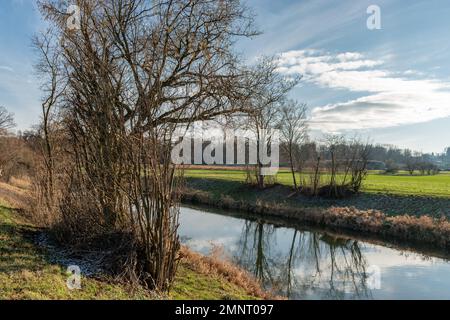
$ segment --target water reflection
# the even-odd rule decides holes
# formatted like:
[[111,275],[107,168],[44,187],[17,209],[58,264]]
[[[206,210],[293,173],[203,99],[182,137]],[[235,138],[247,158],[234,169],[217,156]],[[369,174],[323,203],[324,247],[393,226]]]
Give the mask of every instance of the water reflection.
[[245,221],[239,241],[239,253],[233,257],[236,262],[246,268],[265,284],[275,289],[282,294],[290,298],[303,299],[313,296],[330,299],[358,298],[371,299],[371,293],[367,285],[367,277],[366,270],[368,265],[362,254],[357,241],[349,239],[336,238],[325,235],[295,230],[290,230],[290,244],[286,251],[279,250],[275,229],[274,225],[267,225],[261,222]]
[[[354,240],[322,233],[298,230],[291,228],[278,228],[271,224],[208,213],[192,209],[182,208],[180,231],[186,244],[197,251],[207,254],[213,245],[221,245],[229,259],[242,266],[263,282],[266,288],[272,288],[277,292],[292,299],[361,299],[384,298],[450,298],[450,265],[444,260],[433,258],[427,260],[419,259],[416,253],[406,257],[399,251]],[[382,269],[382,284],[380,288],[373,287],[372,269],[374,265]]]

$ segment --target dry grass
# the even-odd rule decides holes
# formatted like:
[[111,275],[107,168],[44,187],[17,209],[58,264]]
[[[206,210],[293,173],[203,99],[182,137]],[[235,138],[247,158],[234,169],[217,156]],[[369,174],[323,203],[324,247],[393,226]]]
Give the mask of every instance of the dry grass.
[[217,276],[223,278],[246,291],[248,295],[263,299],[281,299],[281,298],[261,288],[260,284],[249,272],[230,262],[224,259],[218,251],[214,251],[210,256],[205,256],[194,252],[183,246],[180,251],[181,263],[198,273],[206,275]]
[[0,199],[8,204],[9,207],[18,210],[28,210],[32,207],[33,200],[30,189],[31,189],[31,183],[26,179],[20,179],[12,178],[10,183],[0,182]]
[[376,234],[388,237],[393,237],[401,240],[427,244],[436,247],[449,251],[450,249],[450,222],[445,218],[438,219],[426,215],[418,217],[408,215],[392,216],[387,216],[382,212],[375,210],[370,210],[362,211],[355,208],[339,208],[333,207],[326,211],[323,217],[325,224],[337,227],[341,227],[370,234]]

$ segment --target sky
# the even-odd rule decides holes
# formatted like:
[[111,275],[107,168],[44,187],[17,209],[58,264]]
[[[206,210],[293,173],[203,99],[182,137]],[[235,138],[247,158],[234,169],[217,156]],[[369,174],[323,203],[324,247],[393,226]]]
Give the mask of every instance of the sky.
[[[319,138],[324,133],[358,134],[377,143],[390,144],[425,152],[442,152],[450,143],[450,0],[416,0],[412,1],[396,0],[247,0],[246,5],[252,9],[256,16],[255,22],[262,34],[255,38],[237,42],[237,49],[250,63],[263,55],[277,56],[279,64],[279,71],[287,76],[302,75],[302,82],[289,94],[292,98],[308,104],[312,135]],[[18,129],[25,130],[39,122],[41,95],[37,79],[33,72],[33,64],[36,58],[30,44],[32,35],[44,27],[33,0],[0,0],[0,105],[14,113]],[[366,12],[369,5],[377,5],[380,9],[380,19],[381,29],[369,30],[366,20],[372,16]]]

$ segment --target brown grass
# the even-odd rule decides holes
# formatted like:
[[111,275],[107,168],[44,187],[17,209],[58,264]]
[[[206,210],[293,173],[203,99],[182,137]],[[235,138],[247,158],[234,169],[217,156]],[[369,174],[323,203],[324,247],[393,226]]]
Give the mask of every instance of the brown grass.
[[31,207],[33,202],[33,198],[31,195],[31,185],[28,179],[20,179],[12,178],[9,184],[8,183],[0,182],[0,199],[8,204],[9,207],[16,210],[29,210]]
[[196,272],[207,275],[212,275],[221,277],[243,289],[250,295],[263,299],[282,299],[282,298],[261,288],[260,284],[249,272],[230,262],[220,255],[219,251],[213,251],[212,255],[206,256],[194,252],[182,245],[180,252],[181,262]]

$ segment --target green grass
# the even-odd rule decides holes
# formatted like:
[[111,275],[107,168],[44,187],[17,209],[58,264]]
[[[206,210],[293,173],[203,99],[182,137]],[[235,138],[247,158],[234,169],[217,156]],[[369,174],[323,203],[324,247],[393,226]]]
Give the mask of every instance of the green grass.
[[[395,175],[390,175],[382,174],[376,171],[371,171],[364,183],[362,191],[366,193],[381,193],[397,195],[403,195],[450,198],[450,173],[446,172],[431,176],[422,176],[416,175],[410,176],[404,172],[400,172]],[[189,178],[201,178],[221,180],[241,182],[245,181],[245,172],[238,170],[221,170],[187,169],[184,175]],[[293,185],[292,174],[285,170],[280,170],[276,178],[277,183],[287,185]]]
[[390,175],[370,174],[364,184],[364,191],[369,192],[386,193],[406,195],[438,197],[450,197],[450,174],[446,173],[442,173],[434,176],[420,176]]
[[195,272],[187,266],[182,264],[178,270],[175,285],[170,294],[170,297],[177,300],[231,300],[253,300],[256,298],[249,295],[239,287],[217,276],[202,275]]
[[[37,232],[35,228],[18,218],[15,213],[0,202],[0,299],[36,299],[40,300],[94,299],[98,300],[103,299],[125,300],[134,299],[151,299],[158,296],[142,288],[131,288],[125,285],[97,279],[82,277],[82,288],[78,290],[69,290],[66,285],[67,276],[65,267],[48,262],[45,251],[36,247],[27,235]],[[181,262],[172,292],[168,295],[171,299],[254,299],[243,289],[218,276],[212,276],[196,272]]]
[[63,267],[48,262],[43,252],[37,248],[24,236],[33,232],[34,228],[29,225],[17,222],[13,215],[11,210],[5,207],[0,207],[0,282],[1,286],[0,299],[36,299],[40,300],[57,299],[145,299],[151,296],[143,290],[139,290],[133,293],[125,287],[93,279],[82,277],[82,290],[69,290],[66,285],[67,275]]

